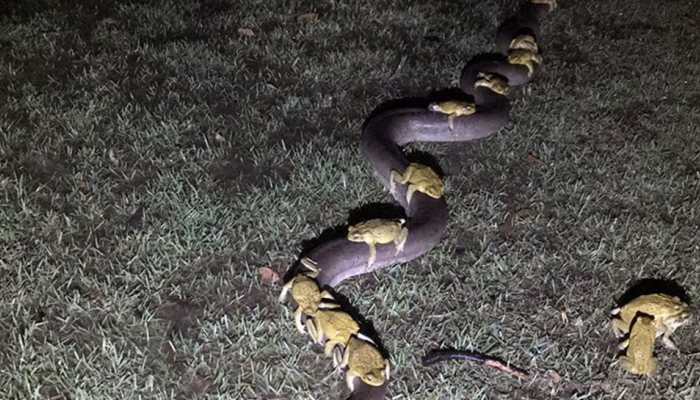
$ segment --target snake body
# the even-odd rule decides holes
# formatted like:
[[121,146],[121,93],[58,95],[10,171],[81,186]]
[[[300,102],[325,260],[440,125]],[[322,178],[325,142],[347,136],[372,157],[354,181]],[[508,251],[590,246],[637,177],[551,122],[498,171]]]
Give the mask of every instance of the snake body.
[[[531,71],[524,65],[509,63],[507,57],[513,39],[524,34],[537,38],[540,19],[555,7],[554,0],[529,0],[522,3],[515,16],[508,20],[500,27],[496,36],[496,47],[501,56],[485,59],[474,59],[466,64],[461,73],[460,88],[475,101],[477,112],[466,117],[455,118],[453,127],[448,126],[448,116],[430,110],[426,107],[413,107],[393,109],[372,115],[364,125],[361,137],[361,153],[371,164],[375,174],[385,187],[389,189],[391,171],[404,171],[410,163],[401,147],[412,142],[465,142],[487,137],[495,133],[510,121],[510,104],[507,97],[486,87],[474,85],[481,75],[485,73],[504,78],[510,87],[520,86],[531,81]],[[366,244],[353,242],[343,237],[330,240],[320,244],[303,255],[313,260],[319,265],[319,273],[316,279],[320,287],[334,287],[345,280],[389,266],[410,261],[426,253],[439,243],[445,232],[448,220],[448,208],[444,197],[436,199],[417,191],[409,204],[405,203],[407,186],[399,183],[393,193],[394,198],[404,209],[409,233],[402,252],[396,254],[394,247],[389,245],[377,246],[375,262],[367,268],[368,248]],[[375,388],[358,381],[350,398],[378,400],[385,398],[388,382]]]

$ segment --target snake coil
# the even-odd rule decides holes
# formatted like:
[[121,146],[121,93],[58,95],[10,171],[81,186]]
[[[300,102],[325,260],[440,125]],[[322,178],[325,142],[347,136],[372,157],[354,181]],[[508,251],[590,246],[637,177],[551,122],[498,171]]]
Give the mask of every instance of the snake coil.
[[[465,94],[472,97],[475,107],[470,113],[447,115],[430,108],[401,108],[388,110],[372,116],[365,123],[361,138],[361,152],[370,161],[376,175],[386,188],[393,187],[392,196],[405,209],[407,235],[400,251],[389,242],[377,246],[373,262],[368,266],[368,244],[349,240],[344,237],[329,240],[313,248],[304,255],[307,267],[310,259],[318,268],[318,272],[303,274],[306,285],[311,278],[319,288],[332,288],[347,279],[392,265],[410,261],[429,251],[441,240],[447,226],[448,211],[446,202],[442,196],[433,197],[419,190],[413,193],[409,204],[406,198],[409,183],[403,184],[395,182],[392,171],[406,171],[410,164],[402,149],[404,145],[414,142],[456,142],[471,141],[492,135],[509,122],[510,104],[506,96],[509,88],[528,83],[541,62],[537,41],[540,19],[556,7],[556,0],[525,0],[516,13],[499,28],[496,38],[498,56],[489,58],[473,58],[461,71],[460,86]],[[369,385],[356,378],[350,400],[366,399],[379,400],[385,398],[389,380],[378,386]],[[285,291],[291,288],[294,301],[302,318],[313,320],[318,305],[332,297],[317,297],[302,310],[302,300],[294,296],[294,277],[285,287]]]

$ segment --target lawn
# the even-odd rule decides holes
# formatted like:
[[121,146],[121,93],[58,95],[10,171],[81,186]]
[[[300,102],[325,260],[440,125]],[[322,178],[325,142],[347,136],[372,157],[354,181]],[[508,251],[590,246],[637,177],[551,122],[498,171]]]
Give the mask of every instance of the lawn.
[[[362,124],[375,107],[391,99],[421,96],[456,85],[462,65],[474,55],[493,50],[495,29],[517,6],[516,0],[442,1],[109,1],[7,0],[0,9],[0,347],[0,397],[10,399],[343,399],[349,392],[319,347],[295,331],[291,310],[276,302],[282,283],[262,279],[258,269],[267,266],[282,276],[311,242],[330,228],[346,224],[353,210],[390,200],[358,149]],[[430,153],[444,170],[451,219],[443,242],[421,258],[345,282],[337,288],[372,323],[392,359],[391,399],[700,399],[700,336],[697,319],[674,334],[681,354],[658,347],[659,374],[647,380],[626,373],[614,364],[617,344],[608,327],[609,311],[634,284],[651,282],[681,288],[693,304],[700,294],[700,134],[700,18],[695,1],[562,2],[544,22],[540,41],[545,63],[531,84],[513,93],[513,123],[484,141],[451,144],[413,144],[407,149]],[[543,376],[559,376],[559,383],[518,379],[474,364],[447,363],[423,368],[419,359],[428,349],[444,346],[487,352]]]

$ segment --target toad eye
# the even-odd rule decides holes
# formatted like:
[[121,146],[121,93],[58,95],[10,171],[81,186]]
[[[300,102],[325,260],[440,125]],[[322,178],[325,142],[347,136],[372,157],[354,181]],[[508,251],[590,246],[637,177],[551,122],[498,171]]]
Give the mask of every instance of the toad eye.
[[367,375],[367,379],[369,383],[372,383],[377,384],[381,383],[381,376],[379,376],[375,373],[371,373]]

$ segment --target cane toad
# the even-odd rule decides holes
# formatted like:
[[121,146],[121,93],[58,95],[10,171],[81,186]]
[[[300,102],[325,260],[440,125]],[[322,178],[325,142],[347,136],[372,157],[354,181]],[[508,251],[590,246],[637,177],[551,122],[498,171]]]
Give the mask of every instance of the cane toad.
[[450,100],[452,101],[448,101],[434,102],[429,104],[428,108],[430,111],[442,113],[448,115],[448,126],[450,130],[454,130],[454,118],[464,116],[468,116],[476,112],[476,107],[474,103],[463,101]]
[[629,339],[624,341],[621,345],[622,348],[627,347],[626,355],[620,357],[621,366],[630,373],[642,375],[652,375],[656,370],[657,365],[656,360],[653,354],[656,335],[656,329],[653,318],[649,316],[640,314],[635,320],[630,331]]
[[508,63],[516,65],[521,65],[527,68],[528,72],[528,77],[531,77],[535,70],[538,65],[542,63],[542,57],[538,54],[528,50],[517,49],[513,50],[509,50],[508,55]]
[[345,311],[334,309],[340,307],[333,303],[326,305],[322,303],[319,309],[313,317],[306,320],[306,324],[309,332],[313,340],[320,344],[324,344],[324,352],[326,356],[332,356],[335,348],[339,345],[345,347],[351,336],[359,332],[360,327],[356,321]]
[[616,336],[620,337],[629,332],[630,325],[639,312],[653,317],[653,321],[656,328],[656,336],[663,336],[662,341],[667,348],[677,350],[677,347],[670,337],[677,328],[689,322],[691,317],[688,304],[682,301],[677,297],[659,293],[645,295],[639,296],[621,307],[616,308],[611,311],[611,315],[615,317],[612,321],[612,329]]
[[440,198],[444,193],[444,185],[440,177],[428,166],[417,163],[411,163],[402,174],[397,171],[393,170],[390,175],[390,193],[394,193],[396,182],[403,184],[409,183],[406,195],[407,204],[410,204],[414,192],[418,191],[436,199]]
[[404,227],[405,219],[379,219],[372,219],[353,225],[349,226],[348,231],[347,239],[354,242],[363,242],[368,244],[370,252],[368,262],[368,270],[372,266],[376,259],[376,244],[384,244],[393,243],[396,248],[395,255],[398,255],[403,249],[407,239],[408,233],[408,229]]
[[480,87],[484,87],[489,89],[495,93],[499,94],[504,96],[508,94],[509,90],[509,86],[506,80],[497,75],[492,74],[488,73],[479,72],[477,75],[477,79],[474,84],[474,88]]
[[317,276],[319,271],[314,261],[307,258],[303,258],[300,263],[309,270],[308,271],[299,273],[283,286],[282,292],[279,297],[279,302],[284,302],[286,298],[287,294],[291,292],[292,297],[297,306],[294,313],[295,324],[299,332],[305,334],[304,326],[302,320],[302,315],[313,316],[317,311],[322,299],[335,300],[329,292],[321,290],[314,278]]
[[390,368],[388,363],[377,349],[375,343],[368,337],[362,334],[358,334],[351,337],[345,348],[339,367],[343,368],[347,367],[346,374],[346,381],[350,391],[354,390],[354,378],[358,378],[368,385],[373,386],[380,386],[390,378]]
[[526,50],[534,53],[538,53],[538,46],[535,39],[532,35],[525,34],[517,36],[511,40],[511,42],[509,46],[509,50]]

